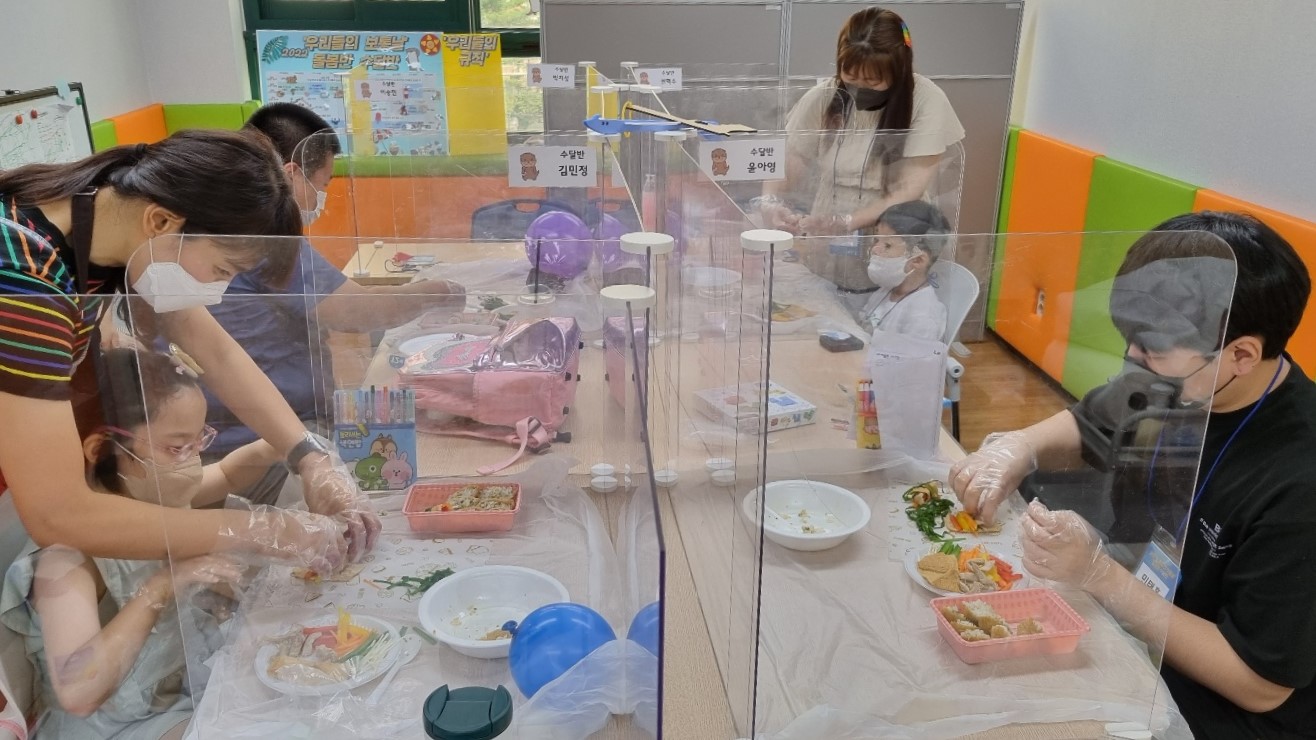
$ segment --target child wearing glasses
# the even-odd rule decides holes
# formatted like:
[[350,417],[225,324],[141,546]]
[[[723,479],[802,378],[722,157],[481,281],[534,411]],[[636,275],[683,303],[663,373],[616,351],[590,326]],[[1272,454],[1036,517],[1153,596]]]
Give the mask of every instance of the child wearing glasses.
[[[0,620],[24,638],[27,654],[40,677],[46,715],[39,721],[34,737],[65,740],[181,737],[193,709],[182,625],[214,646],[222,616],[204,611],[197,596],[212,585],[234,583],[242,573],[239,564],[219,556],[202,556],[167,564],[157,560],[89,558],[67,547],[38,548],[31,543],[9,569],[0,594]],[[153,352],[113,349],[103,353],[102,379],[113,387],[102,397],[114,399],[104,425],[83,437],[88,484],[98,492],[181,509],[222,500],[227,493],[251,484],[243,475],[265,470],[281,457],[264,441],[243,446],[216,463],[203,466],[199,455],[214,438],[216,432],[205,424],[207,405],[193,370],[178,358]],[[98,605],[107,594],[118,612],[103,621]],[[187,651],[205,650],[189,641]]]

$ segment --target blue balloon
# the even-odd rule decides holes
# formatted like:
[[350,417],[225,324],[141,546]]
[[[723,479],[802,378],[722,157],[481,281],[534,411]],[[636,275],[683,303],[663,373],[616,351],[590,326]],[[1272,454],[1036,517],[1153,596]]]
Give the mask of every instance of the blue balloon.
[[636,642],[657,657],[659,653],[659,628],[662,611],[661,602],[653,602],[639,611],[634,618],[627,633],[627,639]]
[[532,268],[537,265],[543,273],[565,279],[572,279],[584,273],[588,268],[593,256],[594,238],[590,229],[578,216],[562,211],[551,211],[538,216],[526,231],[525,244],[527,258]]
[[509,666],[512,676],[523,695],[530,698],[543,687],[565,673],[596,649],[608,642],[616,639],[614,631],[603,617],[588,607],[573,603],[559,603],[545,606],[533,611],[522,620],[512,639],[509,656]]

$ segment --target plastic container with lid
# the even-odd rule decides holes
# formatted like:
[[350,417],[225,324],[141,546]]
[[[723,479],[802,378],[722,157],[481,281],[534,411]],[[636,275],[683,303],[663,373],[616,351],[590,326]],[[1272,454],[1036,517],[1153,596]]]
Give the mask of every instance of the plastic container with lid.
[[510,727],[513,714],[512,698],[509,691],[501,685],[494,689],[486,687],[469,687],[453,689],[445,685],[430,694],[423,705],[423,723],[427,735],[434,740],[490,740],[499,736]]

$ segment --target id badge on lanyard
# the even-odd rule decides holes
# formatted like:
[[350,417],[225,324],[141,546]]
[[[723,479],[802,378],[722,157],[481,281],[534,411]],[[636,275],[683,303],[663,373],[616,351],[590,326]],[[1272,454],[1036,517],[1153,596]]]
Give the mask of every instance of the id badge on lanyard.
[[1157,525],[1145,549],[1140,563],[1135,572],[1135,578],[1167,600],[1172,601],[1180,579],[1180,568],[1179,564],[1182,554],[1182,548],[1175,540],[1174,536],[1162,527]]

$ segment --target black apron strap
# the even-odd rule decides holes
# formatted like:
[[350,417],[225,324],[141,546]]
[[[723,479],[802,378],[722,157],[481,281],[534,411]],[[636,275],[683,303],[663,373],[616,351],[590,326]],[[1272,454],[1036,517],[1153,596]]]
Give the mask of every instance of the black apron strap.
[[89,274],[91,262],[91,249],[94,220],[94,205],[97,188],[92,188],[72,196],[72,233],[68,236],[74,250],[76,278],[76,286],[78,293],[84,295],[88,293]]

